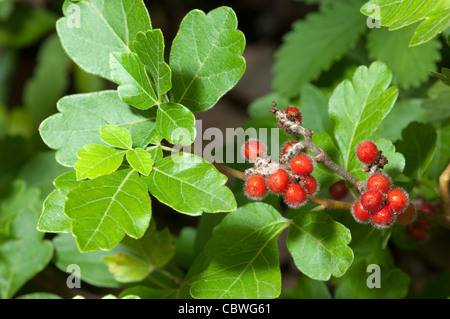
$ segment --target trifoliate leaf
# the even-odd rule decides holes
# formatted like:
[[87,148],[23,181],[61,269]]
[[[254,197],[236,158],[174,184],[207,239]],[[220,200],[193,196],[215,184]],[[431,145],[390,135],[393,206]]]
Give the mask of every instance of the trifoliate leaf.
[[328,214],[317,212],[303,212],[294,217],[289,228],[288,237],[286,243],[296,265],[300,271],[312,279],[321,280],[328,280],[331,276],[340,277],[345,273],[352,263],[353,259],[353,251],[348,245],[351,240],[351,233],[346,227],[335,221]]
[[112,80],[109,61],[111,52],[130,52],[130,45],[135,39],[138,32],[151,29],[151,22],[145,5],[142,0],[121,0],[114,2],[99,0],[91,0],[89,1],[80,1],[75,3],[71,1],[65,1],[63,8],[64,17],[59,19],[56,24],[59,37],[65,50],[68,54],[83,70],[103,77],[107,79]]
[[58,150],[56,154],[56,158],[59,163],[65,166],[73,167],[77,159],[76,155],[79,149],[88,144],[104,144],[100,138],[100,129],[106,125],[114,125],[128,129],[130,133],[135,147],[145,147],[152,134],[155,125],[153,121],[139,114],[132,111],[129,105],[123,102],[119,97],[116,91],[103,91],[93,93],[70,95],[59,100],[57,106],[60,113],[53,115],[42,122],[39,129],[42,139],[50,148]]
[[126,151],[113,149],[102,145],[88,144],[78,151],[77,155],[79,159],[76,163],[74,167],[76,171],[77,177],[79,180],[87,178],[93,179],[93,178],[109,174],[117,170],[122,163],[125,152]]
[[172,70],[172,88],[171,93],[172,101],[184,105],[193,112],[204,111],[214,106],[219,99],[234,86],[243,74],[245,69],[245,61],[242,55],[245,45],[245,39],[243,33],[237,29],[237,19],[233,10],[228,7],[220,7],[206,14],[199,10],[193,10],[186,15],[182,22],[178,33],[173,42],[170,57],[170,66]]
[[278,297],[281,291],[281,277],[277,244],[277,239],[280,234],[287,226],[287,221],[272,206],[262,203],[253,203],[246,205],[231,213],[227,214],[220,224],[213,231],[213,236],[208,242],[204,251],[204,261],[205,269],[195,277],[190,289],[193,298],[218,298],[249,299],[273,298]]
[[224,175],[220,174],[213,165],[201,158],[191,154],[180,153],[162,159],[154,164],[152,171],[148,177],[141,177],[147,183],[150,193],[160,201],[165,204],[180,212],[192,215],[199,215],[205,212],[211,213],[232,211],[236,209],[236,202],[232,192],[224,185],[227,179]]
[[133,44],[133,48],[141,60],[147,67],[151,75],[155,87],[155,91],[158,97],[170,90],[172,85],[171,80],[171,70],[167,63],[165,63],[164,56],[164,39],[161,30],[156,29],[154,30],[150,30],[146,32],[139,32]]
[[343,169],[358,177],[365,177],[361,169],[362,165],[358,160],[355,154],[356,146],[363,140],[371,138],[383,120],[391,110],[398,95],[398,91],[396,87],[389,87],[392,78],[392,74],[382,62],[373,62],[369,68],[362,66],[358,67],[351,80],[345,80],[337,86],[332,95],[329,102],[329,112],[330,116],[335,122],[335,138],[343,158]]
[[305,20],[298,20],[293,25],[293,30],[284,36],[282,45],[275,55],[276,59],[273,69],[275,76],[273,83],[273,87],[280,93],[289,97],[297,96],[302,86],[309,81],[317,79],[322,71],[326,70],[331,66],[333,62],[341,58],[356,42],[361,35],[368,28],[364,22],[364,16],[358,13],[353,4],[340,2],[339,4],[332,8],[325,6],[321,12],[309,14]]
[[145,150],[140,148],[135,148],[137,149],[132,149],[127,151],[126,156],[126,158],[128,162],[131,166],[132,167],[140,173],[146,176],[148,176],[149,175],[152,168],[153,163],[154,163],[150,154],[146,151]]
[[151,206],[146,185],[141,179],[136,171],[128,169],[117,171],[111,174],[83,182],[76,188],[68,193],[64,209],[65,213],[71,220],[72,232],[76,239],[79,249],[83,252],[102,249],[109,250],[116,246],[126,234],[134,238],[138,238],[142,236],[147,228],[151,217]]
[[159,106],[157,113],[156,128],[160,136],[164,138],[172,144],[190,145],[194,142],[196,134],[195,125],[195,118],[193,114],[189,109],[182,105],[177,103],[165,102]]
[[389,30],[395,30],[409,25],[419,21],[422,21],[415,31],[409,43],[410,46],[422,44],[430,40],[438,34],[445,30],[450,24],[450,6],[448,0],[432,0],[428,1],[416,0],[371,0],[361,7],[361,12],[366,15],[379,20],[382,26],[389,26]]
[[367,45],[368,47],[369,55],[372,59],[384,62],[388,68],[392,71],[393,77],[393,83],[402,87],[407,88],[411,86],[416,87],[429,78],[429,73],[437,70],[437,63],[440,59],[440,52],[441,44],[437,39],[433,39],[419,46],[409,47],[408,44],[414,31],[414,24],[395,31],[390,31],[386,28],[374,28],[369,32]]
[[112,53],[110,60],[112,78],[119,85],[118,90],[119,95],[123,101],[140,109],[147,109],[157,104],[158,104],[158,99],[148,76],[144,65],[135,53]]
[[106,143],[114,147],[125,149],[130,149],[132,146],[132,139],[129,131],[125,128],[113,125],[105,125],[100,130],[100,138]]

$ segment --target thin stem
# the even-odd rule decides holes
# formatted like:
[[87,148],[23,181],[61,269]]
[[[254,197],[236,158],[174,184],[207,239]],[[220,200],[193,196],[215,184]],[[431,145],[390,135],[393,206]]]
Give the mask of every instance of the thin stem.
[[214,165],[219,171],[220,172],[227,175],[242,180],[246,180],[245,173],[242,172],[231,168],[223,164],[218,163],[214,163]]
[[450,181],[450,163],[446,168],[441,174],[439,178],[440,192],[441,206],[443,214],[447,216],[450,216],[450,191],[449,187]]

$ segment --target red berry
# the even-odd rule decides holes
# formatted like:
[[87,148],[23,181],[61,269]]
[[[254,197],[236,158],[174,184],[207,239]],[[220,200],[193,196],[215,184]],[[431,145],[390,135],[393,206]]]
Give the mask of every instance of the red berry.
[[308,175],[312,173],[314,169],[314,162],[310,156],[305,154],[303,156],[303,154],[297,156],[291,160],[290,167],[293,172],[298,175],[304,175],[302,176]]
[[397,217],[396,221],[399,223],[406,224],[408,224],[414,221],[416,218],[417,213],[414,204],[410,202],[404,211],[398,214]]
[[403,211],[406,207],[408,203],[409,199],[408,200],[408,195],[404,190],[397,188],[396,189],[392,189],[387,195],[388,202],[390,207],[397,213]]
[[305,190],[300,185],[296,184],[290,184],[284,195],[284,198],[287,205],[293,208],[299,207],[300,206],[306,203],[307,199],[307,194]]
[[357,222],[362,223],[366,223],[369,221],[371,214],[371,213],[364,209],[364,208],[361,203],[361,201],[357,201],[353,206],[351,210],[351,213]]
[[328,190],[331,197],[335,199],[341,199],[345,197],[348,193],[349,190],[348,189],[344,180],[341,180],[331,185]]
[[422,242],[426,240],[427,239],[429,235],[429,231],[428,227],[423,227],[419,225],[421,224],[416,223],[412,223],[414,224],[408,225],[407,230],[410,235],[414,240],[418,242]]
[[308,195],[312,196],[311,195],[315,194],[318,188],[318,184],[316,179],[313,176],[309,175],[304,178],[304,186],[303,186],[307,194]]
[[268,184],[269,188],[273,193],[277,194],[284,193],[287,189],[289,185],[290,177],[289,179],[289,174],[283,169],[279,169],[269,176],[268,180]]
[[368,190],[377,190],[383,193],[388,193],[391,187],[392,183],[390,177],[383,173],[376,173],[370,177],[367,182],[367,186]]
[[431,204],[432,203],[424,202],[418,207],[418,211],[419,210],[426,212],[435,214],[437,212],[436,207]]
[[266,181],[264,177],[260,175],[253,175],[246,181],[245,190],[246,193],[248,197],[254,200],[258,200],[263,198],[266,195],[267,191],[267,185]]
[[294,141],[290,141],[292,142],[287,142],[283,148],[283,154],[286,154],[287,150],[293,145],[297,144],[299,142]]
[[384,205],[383,207],[376,212],[371,215],[372,223],[375,227],[380,228],[386,228],[391,226],[395,220],[396,216],[395,213],[392,208],[388,205]]
[[293,114],[295,120],[301,123],[302,121],[302,115],[299,109],[295,107],[290,106],[285,109],[286,114]]
[[266,152],[266,148],[264,144],[256,140],[251,140],[244,144],[243,151],[243,153],[245,158],[250,161],[254,161],[257,157]]
[[383,205],[383,202],[384,198],[382,193],[376,190],[369,190],[362,195],[361,199],[361,203],[364,208],[368,211],[371,212],[375,212],[379,210]]
[[366,164],[370,164],[374,162],[377,159],[378,155],[378,149],[376,145],[373,142],[369,141],[363,141],[358,144],[357,148],[356,153],[357,156],[360,161]]

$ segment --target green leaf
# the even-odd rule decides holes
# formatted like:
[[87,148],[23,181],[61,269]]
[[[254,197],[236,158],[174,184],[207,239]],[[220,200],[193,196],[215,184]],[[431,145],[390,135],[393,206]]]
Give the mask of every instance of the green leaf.
[[280,215],[277,210],[269,205],[261,203],[253,203],[244,206],[233,212],[228,214],[218,226],[214,228],[213,236],[207,244],[204,253],[204,263],[206,267],[195,279],[192,283],[190,291],[194,298],[216,298],[250,299],[273,298],[279,296],[281,289],[281,277],[277,244],[277,239],[280,234],[287,226],[287,220]]
[[132,53],[112,53],[110,62],[112,78],[119,85],[118,92],[122,100],[140,109],[147,109],[157,104],[158,104],[158,98],[152,86],[144,65],[136,54]]
[[109,250],[118,244],[126,233],[134,238],[138,238],[142,236],[147,228],[151,217],[151,205],[146,186],[136,171],[129,169],[117,171],[111,174],[83,182],[80,186],[68,193],[64,209],[66,213],[71,220],[72,232],[76,239],[79,249],[83,252],[102,249]]
[[15,4],[15,0],[4,0],[0,1],[0,21],[2,21],[7,20],[9,16],[10,16],[14,9]]
[[28,109],[32,116],[37,122],[41,122],[45,118],[55,112],[58,99],[64,95],[69,83],[69,78],[66,72],[72,63],[61,46],[59,39],[55,34],[47,38],[41,46],[38,53],[38,63],[34,71],[34,75],[26,83],[23,92],[24,107]]
[[103,141],[111,146],[123,149],[130,149],[132,146],[132,139],[129,131],[125,128],[113,125],[105,125],[100,130],[100,137]]
[[118,253],[118,254],[106,256],[103,258],[103,262],[108,266],[108,270],[112,273],[117,281],[125,283],[142,281],[141,280],[145,279],[149,275],[152,270],[150,266],[145,262],[139,258],[123,253]]
[[387,139],[393,141],[395,141],[401,138],[401,131],[409,125],[412,121],[425,122],[428,117],[428,113],[422,106],[422,100],[414,98],[414,99],[403,100],[397,101],[391,111],[383,121],[380,125],[377,131],[376,135]]
[[199,10],[193,10],[188,13],[181,23],[179,31],[173,42],[170,54],[170,66],[172,70],[172,82],[173,86],[171,92],[172,101],[184,105],[193,112],[204,111],[213,107],[218,100],[235,85],[243,74],[245,69],[245,59],[240,55],[244,52],[245,40],[243,33],[237,29],[237,19],[233,10],[228,7],[220,7],[206,14]]
[[64,214],[64,203],[65,203],[67,194],[78,186],[81,182],[77,180],[76,172],[68,172],[55,179],[54,184],[56,188],[45,200],[43,205],[43,209],[37,225],[37,229],[42,232],[62,232],[67,233],[71,231],[70,219]]
[[328,280],[331,276],[342,277],[353,262],[353,251],[348,245],[351,240],[351,233],[346,227],[335,221],[328,214],[317,212],[303,212],[294,217],[290,226],[286,243],[296,265],[300,271],[312,279],[321,280]]
[[132,167],[140,173],[146,176],[148,176],[149,175],[152,168],[154,162],[153,161],[151,156],[148,152],[143,149],[139,148],[135,149],[132,149],[127,151],[126,156],[128,162],[131,166]]
[[415,0],[371,0],[361,7],[361,12],[366,15],[379,20],[382,26],[389,26],[389,30],[395,30],[409,25],[419,21],[422,21],[415,31],[413,36],[409,44],[411,46],[422,44],[430,40],[438,34],[445,30],[450,24],[450,8],[448,0],[433,0],[429,1]]
[[408,44],[414,31],[414,24],[395,31],[390,31],[386,28],[374,28],[369,32],[367,46],[371,58],[385,63],[392,72],[393,76],[393,83],[404,88],[416,87],[429,78],[429,73],[437,70],[437,63],[441,58],[440,52],[441,44],[439,40],[435,39],[419,46],[409,47]]
[[[341,166],[343,161],[342,160],[342,156],[329,135],[325,131],[320,133],[315,133],[312,138],[313,138],[313,142],[325,151],[335,163]],[[323,164],[318,162],[314,170],[313,175],[319,183],[321,188],[324,189],[328,187],[341,178],[338,174]]]
[[441,71],[442,73],[435,72],[431,73],[438,78],[444,83],[449,86],[450,86],[450,69],[446,68],[442,68]]
[[309,14],[307,18],[294,22],[292,31],[283,36],[283,44],[277,51],[275,55],[276,60],[273,69],[275,75],[273,86],[279,93],[290,97],[298,95],[299,91],[304,84],[318,78],[322,71],[329,69],[334,62],[342,57],[357,41],[361,35],[367,28],[363,16],[356,11],[354,3],[337,3],[333,8],[329,7],[322,8],[322,12]]
[[[132,137],[134,146],[138,147],[142,147],[146,146],[155,126],[154,122],[150,119],[133,112],[129,106],[120,99],[116,91],[102,91],[99,92],[66,96],[59,100],[57,106],[60,113],[53,115],[42,122],[39,128],[40,133],[43,140],[50,148],[58,150],[56,154],[56,158],[59,163],[65,166],[73,167],[77,159],[76,155],[79,149],[88,144],[104,144],[100,138],[100,129],[106,125],[114,125],[128,129]],[[95,105],[95,112],[92,110]]]
[[392,74],[382,62],[373,62],[369,68],[362,66],[358,67],[351,80],[345,80],[336,87],[330,99],[329,106],[329,112],[330,116],[335,122],[335,138],[343,158],[343,169],[352,174],[357,173],[361,171],[361,164],[356,157],[355,152],[357,144],[363,140],[368,139],[374,134],[380,124],[391,110],[398,95],[398,91],[396,87],[392,87],[388,88],[392,78]]
[[211,213],[232,211],[236,209],[236,202],[232,192],[224,184],[228,181],[226,177],[218,172],[214,166],[203,159],[191,154],[180,153],[172,156],[166,157],[161,160],[156,162],[151,173],[148,177],[142,177],[147,184],[150,192],[154,196],[161,202],[182,213],[193,215],[199,215],[203,212],[207,212]]
[[72,235],[66,234],[58,234],[53,240],[55,248],[55,264],[61,271],[71,273],[69,265],[77,264],[80,268],[80,272],[81,280],[87,283],[98,287],[117,288],[121,287],[122,284],[116,280],[113,275],[109,272],[107,267],[102,261],[104,257],[114,253],[118,253],[125,250],[119,245],[110,251],[109,252],[101,251],[95,251],[82,253],[80,252]]
[[344,283],[339,284],[334,293],[336,299],[401,299],[406,297],[410,281],[409,276],[398,268],[388,267],[380,265],[380,288],[369,288],[367,282],[368,280],[371,284],[372,282],[369,277],[375,272],[369,272],[368,269],[369,264],[366,260],[361,260],[353,266],[351,268],[343,279],[345,279]]
[[329,134],[333,134],[334,123],[330,118],[328,114],[328,99],[321,90],[312,84],[306,83],[303,87],[301,93],[300,106],[300,110],[303,116],[303,126],[308,128],[316,132],[325,132]]
[[160,135],[172,144],[191,145],[196,137],[195,122],[195,118],[193,114],[189,109],[182,105],[176,103],[166,102],[161,104],[157,111],[156,128]]
[[162,145],[154,145],[156,146],[151,146],[144,149],[150,154],[150,155],[154,163],[155,162],[161,160],[163,157],[163,152],[161,146]]
[[450,124],[444,125],[438,125],[436,129],[437,137],[436,142],[436,146],[432,161],[428,167],[426,172],[432,179],[437,180],[446,167],[449,163],[450,153]]
[[172,85],[171,80],[171,70],[167,63],[165,63],[164,56],[164,39],[161,30],[156,29],[154,30],[150,30],[146,32],[138,32],[136,39],[133,43],[133,48],[141,60],[147,67],[151,75],[155,87],[155,91],[159,99],[164,94],[170,90]]
[[50,11],[39,8],[35,6],[23,5],[16,8],[9,17],[9,19],[4,21],[0,21],[0,45],[3,47],[8,47],[21,48],[30,46],[34,44],[47,34],[53,30],[57,16],[56,14]]
[[372,141],[377,145],[378,149],[382,151],[383,155],[388,159],[388,164],[384,166],[383,171],[388,174],[391,178],[395,178],[402,173],[405,167],[405,158],[401,152],[396,152],[396,148],[390,140],[382,138],[377,138]]
[[[3,299],[13,297],[24,284],[44,268],[49,262],[51,258],[53,249],[50,241],[42,239],[44,235],[36,230],[36,226],[40,205],[39,200],[33,200],[32,188],[26,192],[26,197],[21,196],[21,199],[24,211],[15,215],[11,223],[11,236],[9,240],[4,241],[0,241],[0,297]],[[1,209],[0,216],[5,212]]]
[[429,113],[428,122],[440,122],[449,118],[450,116],[450,87],[439,81],[429,88],[428,93],[429,98],[423,101],[423,106]]
[[415,122],[411,122],[402,132],[402,140],[397,141],[395,145],[398,151],[404,155],[407,160],[405,165],[404,174],[412,178],[417,177],[420,181],[423,177],[423,173],[430,163],[436,148],[436,130],[432,125]]
[[329,290],[325,282],[312,279],[306,276],[301,276],[298,281],[296,287],[293,289],[287,288],[283,290],[282,295],[282,299],[330,299],[332,298]]
[[15,298],[16,299],[40,299],[38,300],[47,299],[63,299],[59,296],[51,293],[41,292],[35,292],[37,293],[33,293],[25,294]]
[[59,19],[56,25],[58,34],[65,50],[72,59],[85,71],[98,75],[107,79],[112,80],[109,61],[111,52],[127,53],[131,51],[129,47],[135,39],[138,32],[151,29],[151,22],[145,5],[142,0],[120,0],[113,3],[109,1],[100,0],[80,1],[75,3],[66,0],[63,7],[64,17]]
[[113,149],[102,145],[88,144],[78,151],[77,155],[79,159],[76,163],[74,167],[76,171],[78,180],[87,178],[92,179],[96,177],[109,174],[117,170],[122,163],[125,152],[126,151]]

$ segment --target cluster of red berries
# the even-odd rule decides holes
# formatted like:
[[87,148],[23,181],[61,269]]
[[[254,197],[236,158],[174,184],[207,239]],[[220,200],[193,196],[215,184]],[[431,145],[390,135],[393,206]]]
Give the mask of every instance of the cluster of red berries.
[[[315,162],[311,156],[307,154],[306,149],[302,149],[299,155],[297,155],[291,159],[289,165],[281,165],[276,169],[265,174],[254,174],[247,179],[245,186],[245,192],[248,197],[254,200],[261,200],[269,191],[275,194],[283,196],[287,205],[294,208],[304,205],[307,201],[309,197],[313,196],[318,190],[318,181],[311,175],[315,167]],[[257,157],[265,155],[266,147],[260,141],[252,140],[246,143],[243,148],[243,153],[246,159],[251,162],[255,161]],[[294,107],[287,107],[284,111],[292,116],[294,121],[301,122],[302,118],[300,111]],[[283,148],[283,154],[287,153],[290,147],[298,143],[293,141],[287,143]]]
[[[378,228],[386,228],[391,226],[396,220],[398,216],[407,217],[402,213],[406,213],[408,207],[412,205],[409,201],[409,197],[407,192],[400,188],[394,188],[391,179],[387,174],[380,172],[376,172],[371,175],[367,182],[367,191],[364,192],[359,200],[353,206],[351,212],[356,221],[362,223],[369,223]],[[356,154],[359,160],[365,164],[370,165],[376,161],[380,153],[376,145],[370,141],[363,141],[357,146]]]

